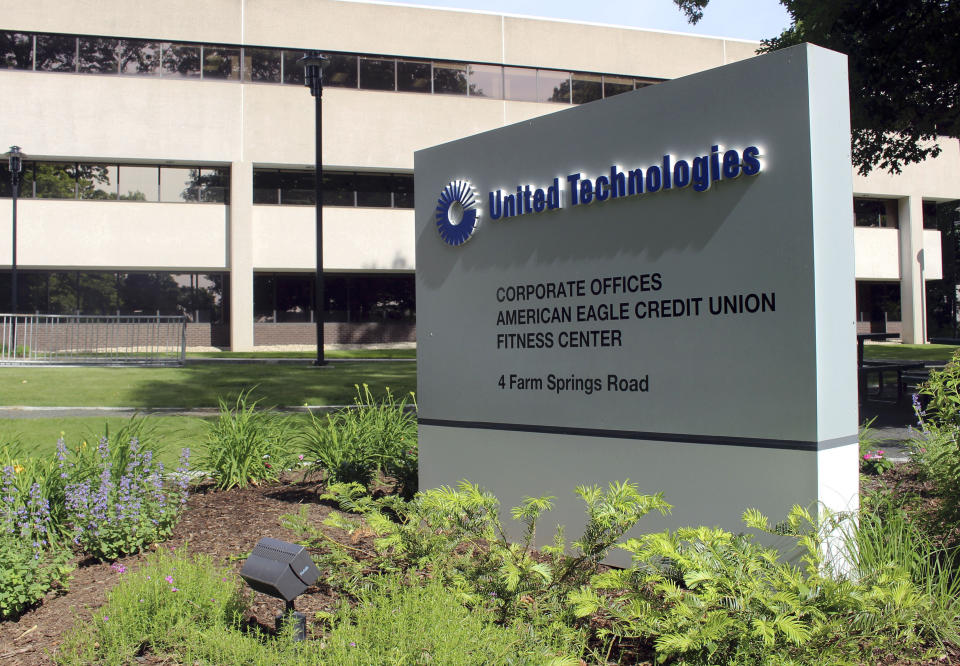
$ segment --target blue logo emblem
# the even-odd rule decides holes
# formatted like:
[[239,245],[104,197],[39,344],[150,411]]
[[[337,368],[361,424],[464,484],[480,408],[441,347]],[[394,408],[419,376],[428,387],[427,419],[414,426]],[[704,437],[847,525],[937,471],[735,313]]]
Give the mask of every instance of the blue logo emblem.
[[449,245],[455,247],[462,245],[471,238],[479,225],[480,218],[475,192],[471,184],[466,181],[459,180],[451,182],[444,187],[438,200],[436,211],[436,224],[438,232],[442,240]]

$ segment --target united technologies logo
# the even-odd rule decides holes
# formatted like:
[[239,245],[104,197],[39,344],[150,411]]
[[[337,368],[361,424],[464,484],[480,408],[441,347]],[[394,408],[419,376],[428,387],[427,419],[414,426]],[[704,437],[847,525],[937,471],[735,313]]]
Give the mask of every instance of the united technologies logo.
[[436,224],[438,232],[442,240],[449,245],[455,247],[462,245],[471,238],[479,225],[480,219],[480,212],[477,206],[477,196],[472,186],[468,181],[459,180],[451,182],[444,187],[438,200],[436,211]]

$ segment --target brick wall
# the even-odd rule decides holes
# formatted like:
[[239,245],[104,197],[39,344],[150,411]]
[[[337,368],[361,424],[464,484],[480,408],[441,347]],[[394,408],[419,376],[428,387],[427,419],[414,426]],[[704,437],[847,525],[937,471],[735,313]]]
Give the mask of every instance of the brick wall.
[[883,322],[857,321],[857,334],[876,333],[893,333],[900,334],[902,331],[902,322],[890,320],[886,322],[886,327]]
[[[416,338],[416,325],[412,323],[384,322],[350,323],[335,322],[324,324],[324,344],[366,344],[400,342],[414,342]],[[316,323],[255,323],[254,328],[254,344],[263,346],[293,344],[316,345]]]

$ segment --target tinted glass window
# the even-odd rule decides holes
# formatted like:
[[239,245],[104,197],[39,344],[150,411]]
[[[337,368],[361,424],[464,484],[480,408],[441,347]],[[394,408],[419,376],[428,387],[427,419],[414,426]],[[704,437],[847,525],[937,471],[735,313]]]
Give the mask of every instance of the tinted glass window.
[[181,167],[160,167],[160,201],[165,202],[198,201],[197,180],[199,176],[199,170]]
[[603,95],[602,78],[600,75],[581,74],[574,74],[572,78],[573,83],[572,92],[573,104],[581,104],[601,99]]
[[355,206],[354,193],[355,187],[354,176],[350,174],[325,173],[323,180],[323,201],[324,205],[340,206]]
[[603,91],[604,97],[610,97],[633,90],[633,79],[629,78],[609,76],[603,76]]
[[158,167],[119,165],[118,170],[118,199],[123,200],[148,201],[155,202],[159,200],[159,186],[158,182],[159,172]]
[[103,165],[81,164],[77,168],[77,191],[80,199],[105,200],[114,200],[118,198],[117,167],[112,165]]
[[22,69],[27,70],[32,69],[33,61],[33,38],[30,34],[5,31],[0,31],[0,68],[11,69]]
[[281,51],[276,49],[250,48],[243,48],[244,60],[244,79],[248,81],[261,82],[281,82]]
[[253,177],[253,204],[280,204],[280,199],[281,181],[280,173],[274,171],[254,170]]
[[558,72],[550,70],[538,70],[538,101],[545,102],[553,102],[570,103],[570,75],[565,72]]
[[304,69],[303,65],[298,63],[299,58],[303,57],[304,52],[300,51],[294,51],[284,50],[282,56],[283,78],[283,83],[299,85],[304,85]]
[[208,79],[240,80],[240,49],[215,46],[203,46],[203,78]]
[[503,99],[503,68],[499,66],[479,65],[470,65],[468,69],[469,91],[469,95],[487,97],[497,99]]
[[76,198],[76,188],[75,165],[71,163],[51,163],[37,162],[35,166],[35,197],[40,198],[69,199]]
[[10,177],[10,173],[7,161],[0,161],[0,198],[8,198],[12,196],[12,187]]
[[281,203],[284,204],[314,205],[316,201],[315,190],[315,178],[313,172],[280,172],[281,182]]
[[35,164],[32,162],[23,162],[20,178],[20,183],[18,193],[18,197],[29,198],[34,197]]
[[397,90],[407,92],[416,92],[431,93],[431,64],[427,62],[402,61],[397,62]]
[[382,175],[357,175],[355,178],[357,193],[356,197],[358,206],[367,207],[390,207],[392,203],[391,191],[392,179],[390,176]]
[[118,47],[118,65],[120,73],[146,75],[158,73],[160,69],[161,51],[161,43],[139,40],[120,40]]
[[937,229],[937,204],[933,202],[924,201],[922,205],[923,221],[923,228],[928,229]]
[[329,55],[327,62],[324,67],[324,85],[339,87],[356,88],[358,83],[358,59],[356,56],[340,55]]
[[413,177],[405,175],[392,176],[392,186],[394,197],[394,206],[400,208],[414,208],[414,200]]
[[537,90],[537,74],[536,70],[527,68],[503,67],[505,91],[505,98],[510,100],[527,101],[533,102],[538,101]]
[[162,72],[165,76],[200,77],[200,47],[175,44],[164,45],[162,57]]
[[395,61],[391,59],[382,59],[360,58],[359,67],[360,72],[359,87],[363,89],[374,90],[395,90]]
[[467,82],[467,64],[455,64],[445,63],[443,64],[435,64],[433,69],[434,73],[434,92],[445,94],[466,94],[468,85]]
[[36,35],[36,69],[42,71],[71,72],[76,70],[76,50],[77,38],[52,35]]
[[113,39],[80,37],[79,42],[79,56],[78,71],[82,73],[118,73],[118,54],[119,40]]
[[200,169],[198,174],[194,172],[194,181],[192,185],[196,193],[196,200],[201,202],[218,203],[229,203],[230,168],[208,168]]
[[309,275],[276,275],[276,313],[278,322],[305,322],[310,321],[313,307],[313,285],[316,277]]
[[854,202],[855,226],[879,227],[896,228],[898,224],[897,200],[855,198]]

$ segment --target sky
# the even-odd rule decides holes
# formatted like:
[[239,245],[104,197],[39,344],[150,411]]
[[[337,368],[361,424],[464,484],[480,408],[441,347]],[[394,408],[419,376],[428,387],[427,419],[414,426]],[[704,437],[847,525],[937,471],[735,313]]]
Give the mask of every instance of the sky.
[[[653,29],[753,40],[777,36],[790,22],[787,13],[777,0],[712,0],[704,12],[704,18],[695,26],[688,24],[684,15],[671,0],[602,0],[595,2],[584,0],[555,0],[548,2],[529,0],[412,0],[398,3],[483,11]],[[392,0],[376,0],[387,3]]]

